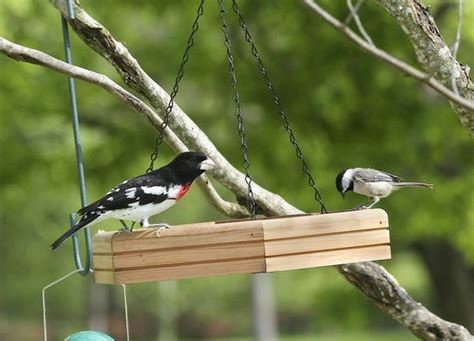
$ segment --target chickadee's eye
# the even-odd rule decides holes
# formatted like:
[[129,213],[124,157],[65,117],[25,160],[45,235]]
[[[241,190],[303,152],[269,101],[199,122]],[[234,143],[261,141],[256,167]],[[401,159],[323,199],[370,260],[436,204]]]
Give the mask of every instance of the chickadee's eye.
[[197,157],[196,156],[192,156],[191,159],[191,161],[196,162],[197,161]]

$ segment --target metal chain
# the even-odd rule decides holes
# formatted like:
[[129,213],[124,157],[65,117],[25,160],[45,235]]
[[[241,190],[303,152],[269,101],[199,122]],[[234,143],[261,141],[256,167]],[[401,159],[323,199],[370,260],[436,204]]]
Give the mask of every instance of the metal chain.
[[302,152],[297,142],[286,115],[283,110],[282,106],[267,72],[255,46],[250,33],[241,14],[237,5],[236,0],[232,0],[232,6],[233,10],[238,16],[240,26],[244,33],[245,39],[250,45],[252,54],[255,58],[259,69],[276,106],[281,119],[282,119],[285,129],[289,135],[289,139],[295,149],[296,156],[301,162],[302,166],[302,170],[306,175],[308,179],[308,184],[314,191],[314,195],[315,199],[319,204],[321,208],[321,213],[327,213],[327,210],[322,200],[321,195],[311,174]]
[[252,180],[249,172],[250,164],[248,157],[248,149],[245,128],[243,118],[243,114],[240,102],[240,97],[237,86],[237,81],[235,71],[235,67],[231,47],[231,42],[229,36],[229,32],[230,30],[225,20],[226,11],[223,4],[223,0],[218,0],[219,9],[219,13],[222,23],[222,30],[224,34],[224,43],[226,48],[228,65],[231,86],[233,90],[233,101],[236,107],[236,115],[238,126],[238,130],[240,139],[241,149],[243,160],[243,164],[245,175],[245,180],[248,190],[248,194],[247,192],[252,220],[256,218],[256,206],[254,198],[254,194],[252,188]]
[[159,151],[159,147],[163,140],[165,130],[168,125],[170,116],[174,105],[174,100],[179,90],[179,83],[183,77],[184,73],[184,68],[187,63],[189,59],[189,51],[194,44],[194,34],[198,31],[199,27],[198,20],[203,15],[204,11],[203,4],[204,6],[204,0],[201,0],[200,4],[197,10],[197,15],[193,23],[191,32],[187,42],[187,45],[180,64],[177,76],[174,83],[173,89],[170,95],[170,99],[166,108],[164,112],[164,116],[163,121],[160,125],[158,135],[155,141],[154,148],[152,153],[150,157],[150,164],[145,173],[153,172],[154,164],[158,156]]

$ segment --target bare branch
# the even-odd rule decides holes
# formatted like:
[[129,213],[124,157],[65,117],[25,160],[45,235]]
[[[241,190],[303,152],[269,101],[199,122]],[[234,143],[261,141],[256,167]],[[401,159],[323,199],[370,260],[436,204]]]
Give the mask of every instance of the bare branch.
[[358,1],[355,6],[354,5],[352,12],[351,10],[349,14],[344,21],[344,24],[348,26],[351,22],[353,18],[353,14],[358,12],[359,8],[360,8],[364,1],[365,0],[358,0]]
[[[439,82],[430,75],[419,70],[396,58],[384,51],[376,47],[371,45],[365,41],[349,28],[323,9],[312,0],[304,0],[305,4],[309,7],[325,21],[343,34],[351,41],[363,50],[399,70],[405,74],[410,76],[428,85],[437,92],[450,100],[455,105],[456,111],[461,122],[469,133],[474,136],[474,102],[466,98],[458,96],[447,87]],[[471,85],[463,84],[463,88],[467,91],[471,91]],[[389,3],[395,2],[393,1],[386,1]]]
[[[157,130],[160,126],[163,120],[147,104],[121,87],[106,76],[86,69],[68,64],[49,55],[40,51],[18,45],[0,37],[0,52],[13,59],[43,66],[50,69],[101,87],[118,98],[134,110],[138,112],[143,113]],[[249,215],[246,208],[236,203],[231,203],[226,201],[221,198],[206,176],[202,175],[198,180],[199,185],[206,197],[212,205],[224,214],[229,216],[238,218]],[[189,149],[186,146],[170,129],[165,129],[165,141],[175,152],[183,152]]]
[[[357,12],[352,3],[352,0],[347,0],[347,5],[350,11],[350,14],[348,18],[354,18],[355,21],[359,31],[361,34],[369,44],[375,46],[375,45],[363,26],[363,25]],[[360,6],[362,4],[362,0],[361,0],[356,4]]]
[[453,44],[452,51],[452,57],[453,57],[451,73],[451,82],[453,90],[457,95],[459,95],[459,91],[457,87],[455,73],[457,53],[460,45],[462,25],[463,4],[463,0],[459,0],[458,3],[458,10],[457,27],[454,45]]

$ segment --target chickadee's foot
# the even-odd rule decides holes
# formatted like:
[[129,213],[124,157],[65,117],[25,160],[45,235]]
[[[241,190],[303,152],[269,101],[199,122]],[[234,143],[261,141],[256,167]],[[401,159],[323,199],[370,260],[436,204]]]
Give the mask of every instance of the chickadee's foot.
[[127,227],[123,227],[121,228],[117,231],[122,232],[131,233],[132,231]]
[[156,234],[159,238],[160,236],[160,232],[163,230],[168,229],[172,226],[170,225],[165,223],[161,223],[159,224],[152,224],[147,226],[147,228],[151,228],[156,229]]
[[353,209],[356,210],[361,210],[368,209],[368,207],[362,204],[357,206]]

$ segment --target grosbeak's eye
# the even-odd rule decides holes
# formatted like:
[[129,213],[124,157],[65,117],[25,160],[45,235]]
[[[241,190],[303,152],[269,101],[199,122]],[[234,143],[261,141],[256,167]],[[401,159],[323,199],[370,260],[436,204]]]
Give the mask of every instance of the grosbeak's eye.
[[197,157],[196,156],[192,156],[191,159],[191,161],[196,162],[197,161]]

